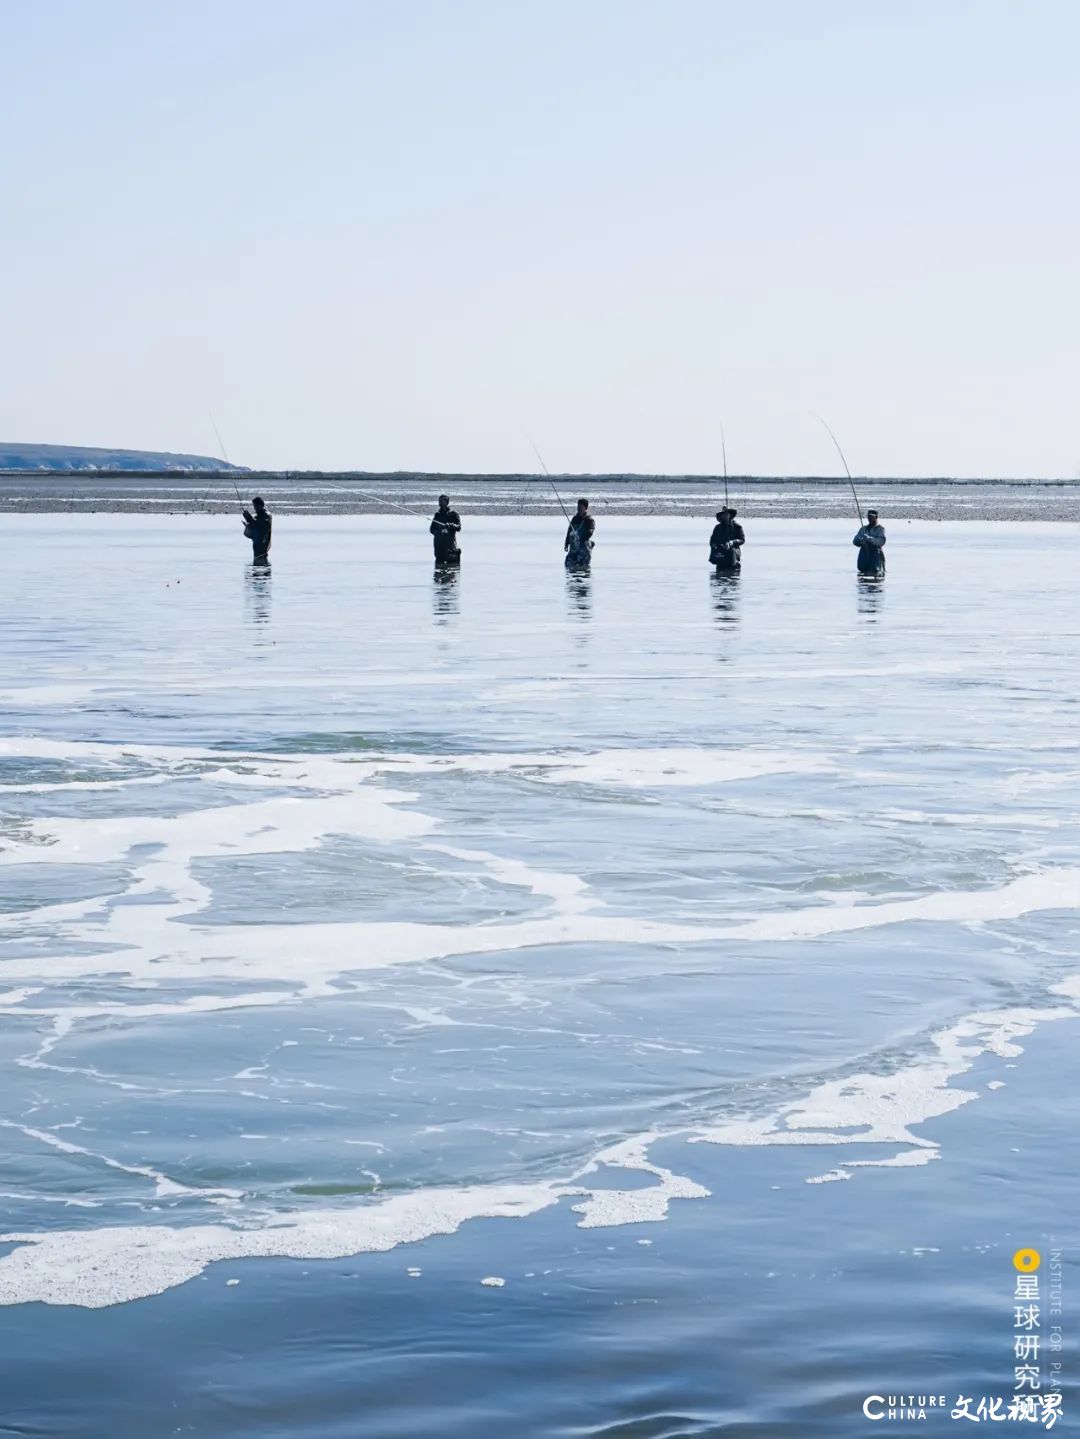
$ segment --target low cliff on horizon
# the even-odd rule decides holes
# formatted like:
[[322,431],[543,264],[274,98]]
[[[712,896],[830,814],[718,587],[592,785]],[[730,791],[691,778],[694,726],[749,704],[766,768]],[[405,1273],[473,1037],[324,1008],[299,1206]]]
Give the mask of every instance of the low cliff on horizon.
[[41,444],[0,443],[0,471],[31,471],[196,472],[231,471],[243,474],[247,469],[213,457],[136,450],[95,448]]

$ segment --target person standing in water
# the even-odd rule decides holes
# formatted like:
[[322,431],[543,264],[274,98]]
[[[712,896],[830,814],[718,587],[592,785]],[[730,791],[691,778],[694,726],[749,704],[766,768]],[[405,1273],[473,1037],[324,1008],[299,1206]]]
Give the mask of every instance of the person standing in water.
[[738,573],[741,569],[741,547],[745,542],[745,535],[742,526],[736,522],[737,511],[733,508],[725,507],[716,514],[717,523],[712,532],[710,540],[710,562],[716,566],[718,573]]
[[272,517],[262,497],[255,497],[252,502],[253,513],[246,509],[242,511],[244,522],[244,535],[252,541],[253,549],[253,562],[258,565],[268,565],[272,534]]
[[583,498],[578,500],[576,513],[569,521],[564,544],[567,566],[586,566],[590,564],[593,545],[592,537],[595,531],[595,522],[589,513],[589,501]]
[[461,522],[459,514],[449,507],[449,497],[441,494],[438,499],[438,508],[432,520],[429,531],[433,537],[434,557],[437,565],[460,564],[461,552],[456,540],[461,528]]
[[886,540],[884,528],[878,523],[878,511],[868,509],[866,523],[860,527],[853,540],[853,544],[858,547],[857,570],[860,575],[876,577],[884,577],[885,569],[885,557],[883,551]]

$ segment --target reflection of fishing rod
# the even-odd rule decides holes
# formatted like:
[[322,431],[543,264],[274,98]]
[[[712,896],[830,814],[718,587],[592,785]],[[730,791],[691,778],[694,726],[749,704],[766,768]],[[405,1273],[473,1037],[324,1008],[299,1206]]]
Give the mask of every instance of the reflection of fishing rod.
[[851,489],[855,503],[860,526],[864,524],[862,509],[844,453],[834,433],[825,420],[820,415],[816,416],[829,435],[842,461]]

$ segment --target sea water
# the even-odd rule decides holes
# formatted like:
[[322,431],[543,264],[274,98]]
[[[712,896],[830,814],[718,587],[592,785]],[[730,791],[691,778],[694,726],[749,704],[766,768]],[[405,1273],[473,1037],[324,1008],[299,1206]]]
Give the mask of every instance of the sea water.
[[[1012,1395],[1014,1250],[1069,1253],[1075,1237],[1080,765],[1076,752],[1080,586],[1073,525],[890,522],[885,584],[857,580],[850,522],[749,521],[743,575],[719,579],[707,565],[708,521],[601,518],[591,574],[564,571],[559,524],[540,518],[465,520],[461,572],[434,574],[424,523],[403,517],[293,518],[277,527],[270,571],[254,570],[238,528],[218,517],[38,517],[7,521],[0,742],[0,1023],[2,1432],[99,1436],[622,1436],[866,1434],[867,1395]],[[920,1427],[953,1433],[947,1408]]]

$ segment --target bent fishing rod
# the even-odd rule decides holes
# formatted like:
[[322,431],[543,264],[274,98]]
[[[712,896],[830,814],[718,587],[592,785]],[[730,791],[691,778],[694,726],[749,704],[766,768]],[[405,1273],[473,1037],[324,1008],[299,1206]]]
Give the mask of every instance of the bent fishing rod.
[[[226,448],[212,412],[208,412],[211,425],[214,431],[222,457],[227,465],[231,466]],[[243,506],[244,502],[242,498],[234,474],[230,476],[238,502]],[[202,503],[205,505],[214,482],[212,480],[203,497]]]
[[535,453],[545,475],[549,482],[568,524],[570,523],[570,516],[566,509],[558,490],[550,473],[534,441],[529,436],[529,441]]
[[816,417],[826,430],[830,437],[842,461],[851,489],[856,506],[860,527],[864,524],[862,509],[844,453],[834,433],[822,416],[816,414]]

